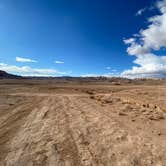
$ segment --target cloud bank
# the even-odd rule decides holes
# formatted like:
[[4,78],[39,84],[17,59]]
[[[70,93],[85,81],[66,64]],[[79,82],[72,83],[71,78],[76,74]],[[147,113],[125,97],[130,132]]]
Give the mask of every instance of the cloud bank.
[[136,57],[136,60],[133,62],[137,65],[131,69],[127,70],[122,73],[122,76],[133,77],[158,77],[158,78],[162,77],[166,77],[166,55],[159,56],[153,53],[154,51],[158,51],[162,50],[166,48],[166,0],[162,0],[157,2],[155,7],[159,10],[160,14],[152,17],[148,19],[149,25],[146,29],[141,29],[139,33],[140,34],[135,35],[131,38],[127,39],[124,40],[124,43],[128,45],[127,52],[128,54]]
[[9,65],[4,63],[0,63],[0,70],[2,70],[10,73],[17,74],[23,76],[54,76],[63,75],[67,74],[65,72],[61,72],[54,69],[40,68],[34,68],[27,66],[23,66],[21,67],[13,65]]
[[16,61],[19,62],[23,62],[36,63],[38,61],[34,60],[28,58],[16,57]]

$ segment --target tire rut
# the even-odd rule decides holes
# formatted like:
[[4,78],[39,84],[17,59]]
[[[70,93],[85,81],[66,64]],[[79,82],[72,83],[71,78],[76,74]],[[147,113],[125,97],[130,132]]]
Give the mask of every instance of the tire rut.
[[[12,111],[11,115],[9,111],[9,113],[5,114],[5,116],[1,117],[0,128],[0,147],[1,151],[0,156],[0,161],[4,159],[7,154],[8,154],[10,150],[9,146],[8,146],[15,135],[19,130],[19,129],[25,122],[26,117],[30,114],[31,110],[31,108],[34,106],[31,104],[31,100],[28,100],[28,101],[23,104],[24,103],[18,103],[14,110],[10,110]],[[36,100],[35,100],[37,104],[40,101]]]
[[[101,112],[96,108],[87,103],[83,100],[81,100],[77,97],[71,97],[65,99],[69,101],[67,102],[69,103],[67,107],[70,111],[65,113],[69,115],[68,116],[70,127],[73,134],[73,136],[78,147],[80,155],[81,156],[83,165],[105,165],[105,159],[104,159],[107,153],[107,149],[109,151],[112,147],[108,148],[108,146],[110,146],[108,142],[110,141],[109,136],[116,131],[115,127],[112,130],[111,128],[116,125],[115,124],[115,122],[110,120],[101,114]],[[105,135],[109,139],[107,140],[104,139]],[[103,147],[104,143],[106,143],[106,147]],[[103,155],[103,160],[101,159],[102,157]],[[109,162],[109,166],[110,164],[112,162]],[[104,132],[107,131],[107,134]],[[107,141],[107,144],[106,142],[102,141]],[[104,153],[102,152],[105,151]],[[108,162],[108,157],[107,160]]]
[[15,135],[10,144],[10,151],[6,157],[4,163],[8,166],[16,166],[20,165],[23,166],[28,164],[33,165],[46,165],[50,166],[54,165],[59,166],[66,166],[64,165],[74,166],[81,165],[79,160],[78,151],[72,136],[71,133],[68,122],[68,118],[64,112],[64,104],[61,100],[61,98],[45,97],[38,107],[33,109],[29,115],[25,118],[25,124],[21,127],[19,132]]

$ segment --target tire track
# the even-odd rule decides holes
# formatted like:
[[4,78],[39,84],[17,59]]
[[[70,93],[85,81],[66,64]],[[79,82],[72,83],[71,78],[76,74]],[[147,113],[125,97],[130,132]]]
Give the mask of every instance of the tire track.
[[[111,151],[113,144],[111,143],[115,142],[117,137],[119,137],[119,139],[126,139],[127,134],[126,133],[126,132],[118,127],[115,121],[111,120],[101,112],[100,108],[97,104],[95,108],[93,104],[85,102],[84,97],[71,97],[71,96],[65,99],[68,101],[67,108],[64,110],[68,110],[68,112],[66,111],[69,120],[70,128],[73,134],[74,139],[78,147],[80,156],[81,156],[83,165],[111,165],[112,161],[113,154]],[[115,134],[115,138],[111,139],[111,135],[112,135]],[[121,132],[117,133],[118,129]]]
[[[0,161],[3,160],[10,150],[9,146],[8,146],[10,142],[14,136],[19,130],[19,129],[25,122],[26,117],[30,114],[31,110],[33,107],[31,100],[27,100],[26,102],[17,103],[17,105],[14,110],[8,111],[2,118],[1,116],[0,127]],[[35,102],[38,103],[39,101],[35,99]]]
[[[93,155],[89,149],[88,146],[89,143],[86,138],[88,130],[87,131],[86,123],[87,121],[85,116],[83,116],[81,111],[79,111],[73,102],[73,97],[69,96],[71,97],[67,97],[63,98],[63,102],[65,106],[64,113],[66,115],[66,119],[68,119],[68,123],[70,130],[70,135],[72,135],[73,141],[75,144],[77,148],[78,155],[80,156],[81,165],[88,166],[96,166],[97,164]],[[74,99],[75,101],[75,98]]]
[[[130,135],[132,128],[127,128],[123,121],[120,121],[119,117],[113,115],[98,103],[84,95],[63,95],[43,95],[30,98],[12,111],[12,115],[8,115],[1,121],[0,125],[1,135],[7,140],[3,140],[0,136],[0,147],[5,149],[0,151],[6,154],[0,158],[0,165],[5,166],[106,166],[129,165],[147,165],[148,162],[155,159],[159,164],[159,162],[165,153],[165,149],[161,149],[160,153],[155,154],[158,150],[160,146],[156,147],[148,138],[141,138],[140,135]],[[4,128],[6,128],[7,134],[2,132],[5,132]],[[150,154],[150,160],[148,154]],[[10,138],[7,137],[8,134]]]
[[63,111],[64,109],[64,103],[61,102],[61,98],[55,98],[49,97],[51,98],[44,98],[39,107],[33,109],[27,118],[25,124],[21,127],[20,131],[16,134],[12,141],[10,145],[10,152],[7,156],[5,160],[6,166],[14,166],[31,164],[34,165],[46,165],[50,166],[55,165],[60,166],[67,165],[72,166],[81,165],[79,161],[79,157],[77,154],[77,149],[74,143],[69,127],[67,118]]

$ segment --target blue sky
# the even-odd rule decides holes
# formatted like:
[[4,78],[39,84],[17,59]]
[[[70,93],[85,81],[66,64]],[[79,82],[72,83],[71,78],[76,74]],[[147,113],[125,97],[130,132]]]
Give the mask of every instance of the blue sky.
[[[148,22],[148,19],[158,15],[165,18],[166,13],[165,9],[166,1],[142,0],[121,0],[117,1],[111,0],[13,0],[0,0],[0,68],[14,74],[27,75],[49,75],[53,76],[66,75],[78,76],[87,75],[112,75],[117,76],[122,75],[131,76],[157,75],[162,76],[166,74],[166,53],[164,48],[166,47],[166,33],[164,29],[166,22],[160,20],[161,27],[157,27],[162,33],[165,37],[162,41],[157,41],[161,44],[156,48],[156,43],[147,44],[148,37],[151,31],[149,25],[155,24],[155,20]],[[140,47],[145,50],[144,45],[150,52],[137,52],[131,53],[128,49],[136,49]],[[142,62],[142,59],[150,59],[154,59],[155,63],[147,62]],[[142,34],[138,31],[142,30],[149,30],[147,35]],[[158,34],[153,33],[155,40],[159,38]],[[154,68],[158,68],[154,71],[148,71]],[[162,72],[158,67],[162,65]],[[135,33],[137,36],[132,37]],[[147,69],[146,73],[142,72]]]

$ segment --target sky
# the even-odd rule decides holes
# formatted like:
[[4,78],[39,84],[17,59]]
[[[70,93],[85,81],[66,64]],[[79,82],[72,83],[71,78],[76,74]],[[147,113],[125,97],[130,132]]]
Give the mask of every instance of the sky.
[[4,70],[10,73],[25,76],[116,76],[133,78],[140,77],[166,77],[166,0],[110,0],[0,0],[0,70]]

